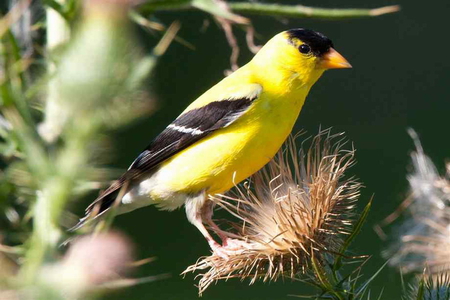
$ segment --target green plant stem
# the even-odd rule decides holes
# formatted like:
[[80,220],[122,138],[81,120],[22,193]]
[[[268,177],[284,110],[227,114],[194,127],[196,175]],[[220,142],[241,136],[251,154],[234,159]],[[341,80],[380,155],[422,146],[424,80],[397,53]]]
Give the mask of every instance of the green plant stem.
[[[354,239],[358,236],[362,229],[362,227],[365,223],[367,219],[372,203],[372,199],[371,199],[366,206],[358,219],[353,227],[352,231],[345,241],[344,242],[340,249],[339,253],[345,253]],[[332,269],[334,274],[335,273],[342,267],[342,260],[343,256],[339,255],[341,256],[337,256]],[[337,277],[335,276],[335,277],[337,281]]]
[[[45,170],[54,170],[54,173],[42,174],[40,177],[39,188],[33,213],[33,231],[29,246],[26,255],[26,261],[21,274],[24,281],[30,283],[36,279],[37,273],[45,258],[52,255],[59,241],[61,233],[59,226],[59,218],[65,205],[68,200],[73,183],[69,176],[64,176],[64,170],[59,169],[55,163],[44,155],[40,161],[46,166],[40,166]],[[54,140],[58,136],[61,131],[62,125],[61,121],[54,121],[64,119],[61,115],[65,110],[54,109],[60,96],[57,91],[57,84],[54,79],[49,81],[47,92],[48,95],[46,107],[45,122],[46,129],[41,131],[41,136],[49,142]],[[67,42],[70,36],[70,30],[69,25],[60,13],[56,11],[54,7],[47,7],[46,11],[47,29],[47,50],[51,54],[59,47]],[[37,142],[32,145],[35,150],[39,148],[40,152],[45,153],[45,146]],[[50,74],[55,72],[56,68],[54,63],[49,60],[48,67],[48,71]],[[31,147],[26,145],[32,140],[28,137],[24,137],[22,140],[26,149]],[[33,151],[27,151],[27,157],[33,157]],[[61,5],[65,3],[65,0],[54,1]],[[42,171],[35,167],[35,174]],[[32,165],[29,166],[33,169]]]
[[[27,283],[31,283],[35,281],[40,267],[46,258],[52,258],[58,246],[61,236],[61,230],[59,224],[61,215],[72,194],[77,180],[80,176],[80,171],[86,163],[87,159],[86,145],[92,139],[92,135],[97,131],[96,127],[88,118],[84,118],[86,121],[76,126],[77,130],[71,131],[68,136],[66,145],[53,160],[49,160],[45,169],[54,171],[43,175],[45,176],[39,186],[39,190],[33,213],[33,234],[26,255],[26,261],[22,271],[22,279]],[[25,143],[30,139],[24,139]]]
[[[227,4],[233,12],[245,14],[250,14],[274,16],[278,16],[298,18],[310,18],[333,19],[339,19],[365,17],[377,16],[389,13],[397,12],[400,8],[398,5],[388,6],[372,9],[347,8],[349,9],[333,8],[329,9],[325,8],[310,7],[301,5],[292,5],[274,4],[260,3],[238,2],[232,2]],[[179,1],[153,1],[142,6],[140,9],[149,12],[160,10],[177,10],[194,9],[195,7],[190,1],[183,0]]]
[[26,262],[22,270],[22,278],[25,283],[31,283],[35,281],[39,270],[46,257],[52,256],[60,238],[61,232],[58,225],[60,213],[61,213],[67,198],[70,191],[70,182],[57,177],[50,178],[44,183],[44,187],[40,191],[34,208],[33,227],[33,234],[26,255]]
[[238,2],[229,3],[229,7],[235,12],[246,14],[268,15],[273,16],[280,16],[298,18],[314,18],[333,19],[352,18],[377,16],[398,11],[400,7],[396,5],[392,6],[388,6],[372,9],[347,8],[349,9],[333,8],[329,9],[325,8],[310,7],[301,5],[290,5],[272,4],[260,3]]
[[19,65],[22,61],[20,50],[16,37],[12,34],[11,30],[7,30],[2,39],[0,39],[0,58],[3,62],[3,71],[5,73],[0,75],[0,104],[6,107],[14,106],[21,115],[22,117],[29,125],[33,123],[30,111],[28,109],[26,101],[22,95],[26,83],[24,74],[14,66]]
[[24,121],[17,109],[11,108],[3,111],[6,118],[12,125],[14,129],[14,134],[21,145],[25,155],[25,161],[34,178],[36,178],[37,194],[33,209],[33,231],[32,236],[27,246],[24,265],[21,269],[21,282],[25,283],[31,283],[35,278],[37,271],[41,264],[48,249],[55,242],[50,242],[50,236],[55,236],[54,223],[49,216],[52,214],[49,209],[53,204],[54,199],[48,197],[49,192],[47,187],[51,186],[51,180],[49,177],[53,169],[52,165],[41,142],[37,137],[33,128]]
[[195,8],[191,5],[190,1],[182,0],[171,1],[161,0],[156,0],[158,1],[153,1],[146,3],[141,6],[139,10],[141,11],[152,12],[158,10],[178,10],[191,9]]

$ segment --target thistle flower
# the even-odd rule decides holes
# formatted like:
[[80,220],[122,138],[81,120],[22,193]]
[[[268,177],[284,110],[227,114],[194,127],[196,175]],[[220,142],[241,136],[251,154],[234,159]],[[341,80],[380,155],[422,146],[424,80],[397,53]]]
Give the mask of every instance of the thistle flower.
[[[128,237],[119,232],[111,231],[104,233],[99,233],[77,237],[70,242],[68,250],[60,260],[45,264],[39,270],[39,278],[31,285],[23,285],[23,282],[14,280],[9,273],[15,272],[17,268],[12,270],[9,263],[2,256],[0,251],[0,260],[4,273],[0,272],[0,277],[3,281],[0,286],[0,299],[20,299],[24,300],[39,299],[94,299],[103,293],[110,291],[167,278],[170,274],[162,274],[137,278],[133,278],[126,276],[139,266],[152,262],[155,258],[148,258],[137,261],[134,260],[134,246]],[[0,249],[4,251],[9,249]]]
[[75,239],[67,252],[61,261],[52,265],[48,265],[43,268],[41,279],[43,284],[46,284],[67,295],[71,296],[67,298],[76,298],[90,290],[105,284],[122,278],[123,275],[129,271],[133,258],[133,246],[129,239],[124,235],[117,232],[108,232],[110,233],[86,236]]
[[405,272],[421,272],[425,269],[428,274],[448,273],[450,269],[450,164],[447,165],[447,174],[443,176],[439,175],[436,168],[430,158],[425,155],[416,133],[412,130],[408,131],[416,144],[416,151],[411,154],[414,169],[408,177],[411,193],[409,204],[404,212],[407,217],[399,229],[400,235],[395,237],[397,241],[385,254],[391,256],[390,264],[399,267]]
[[285,146],[267,166],[256,174],[242,187],[236,187],[231,194],[213,197],[217,204],[237,218],[230,223],[232,230],[227,233],[215,228],[217,234],[228,238],[226,247],[229,251],[229,258],[224,258],[214,254],[200,259],[196,264],[189,267],[184,273],[207,269],[206,273],[200,274],[199,291],[200,295],[213,282],[220,279],[237,278],[243,279],[250,278],[250,285],[259,279],[265,281],[275,281],[281,276],[295,277],[299,273],[306,273],[313,261],[323,263],[326,255],[339,251],[342,241],[342,236],[349,232],[353,214],[354,203],[359,197],[360,184],[354,179],[345,177],[345,172],[354,162],[354,151],[342,150],[342,140],[335,141],[343,134],[333,135],[327,130],[321,132],[312,139],[311,146],[306,152],[302,148],[298,153],[295,144],[295,138],[289,139]]

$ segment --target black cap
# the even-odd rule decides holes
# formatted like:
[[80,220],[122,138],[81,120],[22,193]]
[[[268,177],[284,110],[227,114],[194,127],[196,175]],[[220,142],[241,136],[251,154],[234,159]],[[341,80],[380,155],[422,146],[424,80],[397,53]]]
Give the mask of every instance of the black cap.
[[318,32],[308,29],[298,28],[296,29],[292,29],[287,31],[288,36],[290,41],[294,39],[299,39],[310,47],[315,56],[320,56],[328,52],[328,51],[333,45],[332,41],[324,35]]

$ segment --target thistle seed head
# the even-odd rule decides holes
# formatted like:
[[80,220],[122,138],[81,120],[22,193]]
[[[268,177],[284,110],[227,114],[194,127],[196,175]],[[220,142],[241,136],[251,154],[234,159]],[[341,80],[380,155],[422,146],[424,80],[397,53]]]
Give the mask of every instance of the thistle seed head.
[[417,272],[422,273],[425,268],[427,274],[450,274],[450,164],[447,165],[447,174],[440,175],[432,161],[424,152],[416,133],[411,129],[410,134],[416,145],[416,150],[411,155],[413,168],[408,176],[411,192],[407,200],[409,203],[403,211],[404,217],[402,223],[398,228],[398,234],[394,235],[395,241],[384,254],[390,257],[390,264],[401,268],[403,272]]
[[200,295],[211,283],[220,279],[237,278],[243,279],[250,278],[250,285],[259,279],[266,281],[276,280],[281,276],[294,277],[299,273],[305,273],[311,266],[311,258],[323,263],[326,255],[336,253],[340,249],[343,235],[348,234],[352,223],[354,205],[360,194],[360,184],[355,179],[344,176],[348,168],[354,164],[354,150],[343,150],[342,134],[332,135],[326,129],[313,138],[310,147],[305,150],[304,144],[298,152],[295,143],[296,138],[290,138],[274,159],[242,186],[236,188],[227,195],[214,196],[212,200],[236,218],[229,223],[231,230],[223,232],[229,239],[229,258],[224,258],[215,254],[202,258],[194,265],[189,267],[184,273],[208,268],[207,272],[200,275],[199,289]]

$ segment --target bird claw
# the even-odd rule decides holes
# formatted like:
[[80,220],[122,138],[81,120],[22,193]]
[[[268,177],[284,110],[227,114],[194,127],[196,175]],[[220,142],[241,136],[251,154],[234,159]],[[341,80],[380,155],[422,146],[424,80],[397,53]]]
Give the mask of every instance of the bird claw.
[[225,247],[219,245],[217,248],[213,249],[213,255],[218,256],[225,260],[228,260],[230,256],[230,255],[227,249],[225,249]]
[[212,250],[214,255],[218,256],[226,260],[228,260],[231,256],[242,253],[245,249],[250,249],[250,245],[247,243],[243,241],[235,239],[231,239],[230,238],[223,240],[223,245],[218,244],[217,242],[211,243],[210,242],[210,246]]

